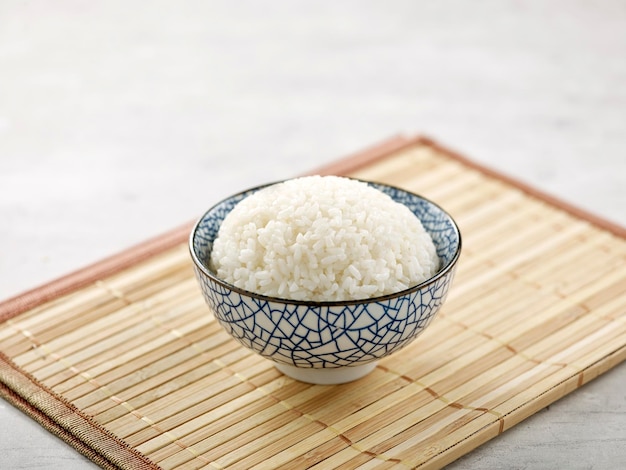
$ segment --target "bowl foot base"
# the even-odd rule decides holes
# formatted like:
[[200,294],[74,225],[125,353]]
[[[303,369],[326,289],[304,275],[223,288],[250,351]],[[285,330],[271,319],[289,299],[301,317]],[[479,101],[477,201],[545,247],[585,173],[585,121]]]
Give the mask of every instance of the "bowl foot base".
[[377,361],[365,364],[356,366],[332,368],[323,368],[319,369],[313,368],[301,368],[284,364],[275,364],[275,367],[284,374],[296,380],[303,382],[321,385],[326,385],[346,383],[359,379],[370,373],[376,367]]

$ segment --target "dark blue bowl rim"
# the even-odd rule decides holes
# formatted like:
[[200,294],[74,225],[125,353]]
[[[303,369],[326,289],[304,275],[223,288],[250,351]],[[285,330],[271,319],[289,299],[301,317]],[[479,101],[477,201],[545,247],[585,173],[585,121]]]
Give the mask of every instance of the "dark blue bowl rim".
[[218,206],[231,199],[241,196],[242,194],[255,192],[266,187],[285,182],[287,179],[254,186],[231,195],[219,201],[204,212],[194,225],[189,236],[189,251],[195,266],[205,275],[214,282],[230,290],[249,297],[274,303],[314,307],[347,306],[361,304],[382,302],[414,293],[436,282],[455,268],[461,253],[462,243],[461,233],[454,218],[443,208],[429,199],[408,190],[389,184],[355,178],[346,177],[360,182],[389,188],[418,198],[434,206],[447,216],[457,236],[458,241],[457,248],[451,260],[432,277],[421,283],[398,292],[381,296],[362,299],[331,301],[317,301],[295,300],[263,295],[243,289],[228,283],[217,277],[197,256],[194,249],[194,242],[197,230],[206,216]]

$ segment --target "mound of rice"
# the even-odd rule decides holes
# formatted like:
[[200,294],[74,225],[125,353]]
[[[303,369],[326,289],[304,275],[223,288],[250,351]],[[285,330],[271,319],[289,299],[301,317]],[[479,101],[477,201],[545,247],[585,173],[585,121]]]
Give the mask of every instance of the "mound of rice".
[[384,193],[360,181],[334,176],[311,176],[290,180],[264,188],[243,200],[227,215],[220,228],[211,253],[210,267],[219,278],[242,289],[264,295],[294,300],[327,301],[364,299],[394,293],[420,283],[435,275],[439,262],[432,239],[416,216],[405,206],[394,201]]

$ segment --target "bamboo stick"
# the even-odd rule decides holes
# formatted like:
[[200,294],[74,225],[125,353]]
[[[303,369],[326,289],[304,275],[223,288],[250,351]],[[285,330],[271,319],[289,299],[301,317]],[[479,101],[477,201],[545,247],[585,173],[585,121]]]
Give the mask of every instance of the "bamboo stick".
[[[259,399],[239,408],[218,421],[199,423],[204,416],[200,416],[183,424],[193,431],[189,432],[181,427],[171,430],[184,441],[185,449],[175,443],[159,447],[155,446],[156,450],[147,453],[152,460],[166,466],[164,460],[179,452],[187,455],[176,457],[176,462],[185,462],[194,458],[194,455],[204,453],[223,443],[230,442],[237,443],[242,442],[243,429],[264,432],[267,422],[277,417],[290,415],[289,409],[280,403],[281,398],[277,398],[277,392],[282,391],[281,395],[282,399],[287,399],[309,388],[309,384],[294,381],[279,374],[278,377],[264,384],[255,386],[258,388],[262,386],[264,395]],[[193,448],[191,453],[188,448]],[[286,381],[291,383],[285,385]]]
[[[184,334],[204,326],[209,322],[209,318],[192,311],[177,315],[178,312],[169,311],[161,315],[150,317],[150,321],[143,322],[120,332],[111,337],[103,344],[95,344],[64,357],[57,357],[55,362],[31,373],[51,387],[76,375],[78,371],[84,371],[106,360],[124,357],[135,357],[149,351],[156,346],[178,339],[179,334]],[[54,354],[51,350],[48,354]]]
[[[185,410],[199,404],[202,406],[202,402],[215,395],[238,385],[241,381],[231,372],[241,373],[264,359],[250,352],[241,350],[236,350],[231,354],[232,358],[225,357],[221,360],[227,365],[228,369],[222,368],[168,395],[153,401],[146,405],[135,409],[135,414],[123,416],[107,423],[107,427],[132,443],[131,436],[147,427],[145,420],[137,420],[137,415],[148,417],[150,422],[157,423],[174,415],[178,415]],[[129,405],[133,405],[131,400]]]
[[370,167],[365,167],[351,174],[352,177],[362,179],[368,181],[378,181],[394,179],[400,174],[409,171],[418,164],[424,173],[428,172],[438,166],[439,164],[433,154],[426,149],[422,148],[415,148],[400,152],[391,158],[381,161]]
[[[84,349],[115,334],[144,322],[152,316],[158,315],[165,311],[176,309],[186,301],[197,302],[197,294],[195,290],[188,290],[184,285],[175,287],[161,295],[148,298],[143,301],[120,306],[117,311],[101,316],[97,319],[79,328],[72,328],[62,332],[59,336],[46,339],[38,337],[33,334],[28,335],[31,341],[36,341],[38,345],[45,345],[46,349],[61,355],[67,355],[76,350]],[[40,351],[30,350],[24,354],[16,355],[16,362],[32,371],[36,371],[47,364]]]
[[[109,404],[108,395],[113,394],[124,399],[129,399],[166,382],[173,383],[175,377],[179,377],[190,368],[192,371],[208,362],[220,358],[219,353],[224,354],[232,351],[238,346],[219,330],[215,331],[207,337],[208,330],[200,329],[194,332],[199,337],[199,341],[195,341],[189,345],[182,341],[176,341],[177,351],[160,359],[155,358],[150,354],[139,357],[150,361],[146,366],[139,368],[135,367],[127,369],[126,373],[122,375],[121,370],[125,369],[123,363],[113,371],[120,371],[120,376],[115,380],[106,380],[106,377],[94,377],[106,389],[105,397],[101,397],[101,392],[86,384],[65,392],[65,396],[73,401],[75,405],[86,410],[102,410],[102,400]],[[189,341],[193,340],[194,334],[189,334]],[[215,324],[214,329],[220,328]]]
[[[78,325],[86,323],[99,316],[113,311],[125,302],[123,299],[111,296],[111,292],[117,292],[113,277],[107,281],[112,283],[113,290],[108,292],[95,285],[90,288],[84,289],[54,302],[49,308],[39,307],[30,312],[20,315],[20,321],[22,328],[31,331],[45,341],[50,336],[55,336],[57,330],[69,329],[70,325],[65,321],[59,321],[66,313],[77,312],[81,315],[70,315]],[[142,279],[140,284],[150,286],[158,286],[152,281],[165,277],[170,273],[179,273],[186,277],[190,274],[187,257],[182,256],[181,247],[177,247],[176,251],[166,253],[152,262],[144,264],[128,271],[135,277]],[[162,260],[169,270],[163,271]],[[126,276],[129,274],[123,273],[117,276]]]
[[[141,375],[141,380],[146,380],[156,374],[168,371],[170,366],[174,367],[178,360],[183,361],[197,356],[201,358],[205,356],[206,351],[220,346],[230,338],[222,333],[220,325],[215,321],[209,321],[206,325],[187,334],[182,341],[173,341],[154,348],[147,353],[134,358],[127,358],[126,362],[116,361],[107,361],[84,371],[99,382],[112,386],[118,391],[123,390],[131,385],[132,377]],[[83,381],[81,377],[74,377],[55,386],[54,390],[73,400],[81,397],[92,390],[90,386]]]

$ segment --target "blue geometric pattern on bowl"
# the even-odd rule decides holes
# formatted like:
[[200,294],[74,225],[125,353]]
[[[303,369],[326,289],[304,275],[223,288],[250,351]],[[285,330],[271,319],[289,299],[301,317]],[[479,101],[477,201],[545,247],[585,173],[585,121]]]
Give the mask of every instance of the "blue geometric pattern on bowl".
[[275,362],[303,368],[332,368],[366,364],[393,353],[413,341],[429,324],[444,302],[454,275],[461,248],[461,237],[455,222],[443,209],[418,195],[387,185],[368,183],[409,208],[420,220],[433,239],[441,264],[439,272],[431,279],[398,293],[376,298],[352,301],[308,302],[269,297],[242,290],[219,279],[209,270],[208,265],[212,244],[217,235],[221,222],[239,201],[265,186],[251,189],[225,199],[206,212],[197,223],[190,236],[190,250],[195,270],[204,298],[225,330],[244,346]]

